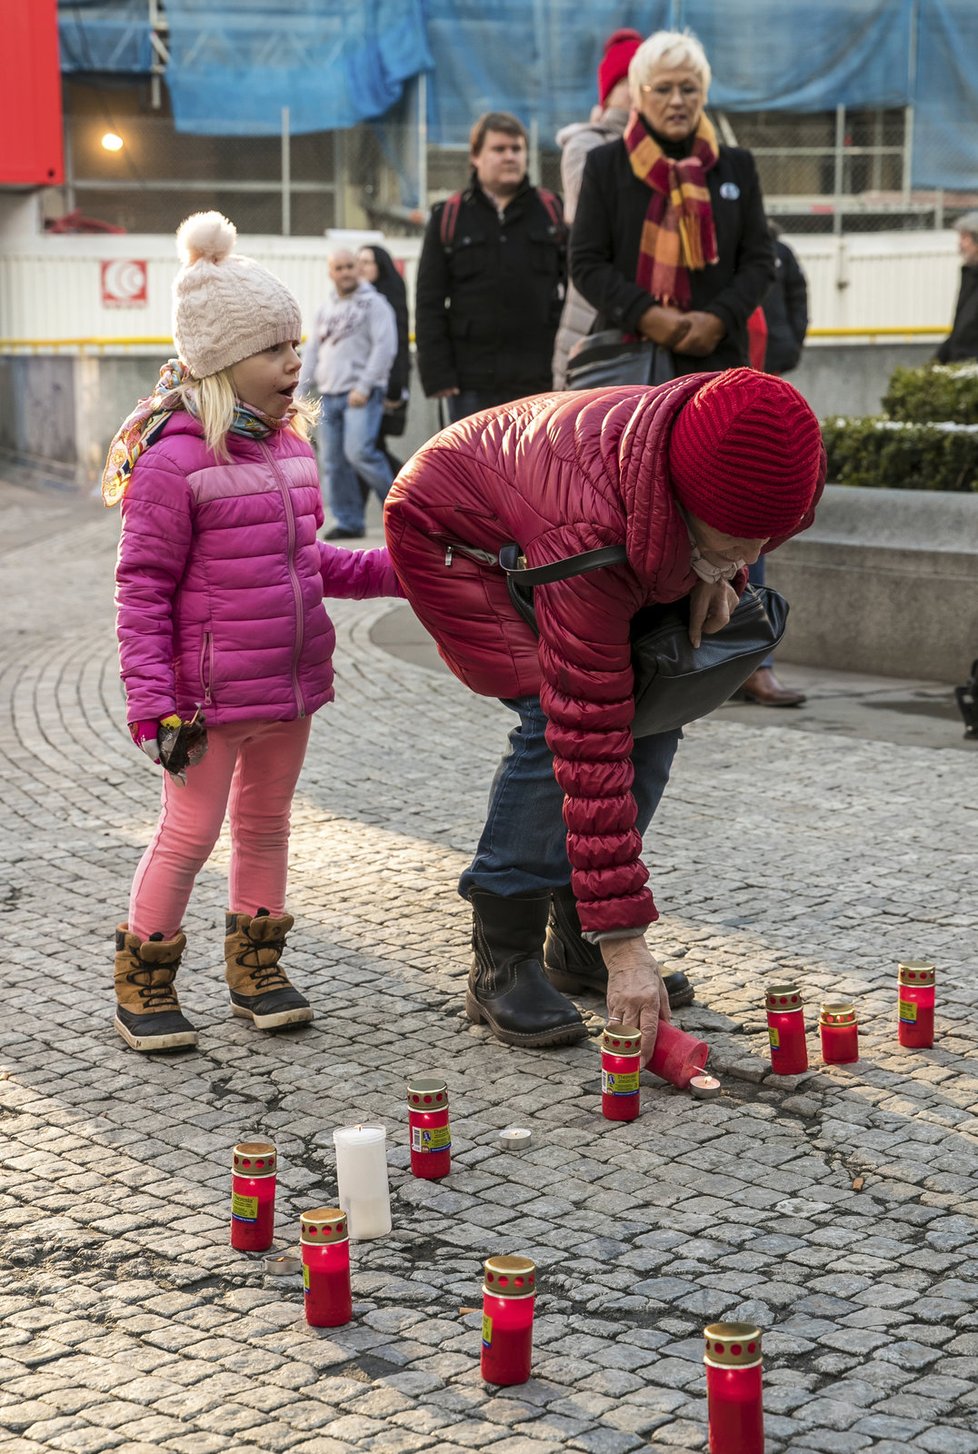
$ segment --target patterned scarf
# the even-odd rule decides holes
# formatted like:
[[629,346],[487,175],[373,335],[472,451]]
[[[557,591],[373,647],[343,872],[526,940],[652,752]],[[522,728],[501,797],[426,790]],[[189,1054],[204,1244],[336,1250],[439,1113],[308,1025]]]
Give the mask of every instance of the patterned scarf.
[[650,133],[639,114],[632,111],[624,137],[633,174],[650,189],[651,194],[641,235],[636,282],[660,303],[688,310],[691,300],[689,269],[699,270],[718,261],[716,236],[706,174],[718,161],[718,147],[714,128],[705,116],[701,116],[689,156],[678,161],[667,156]]
[[[120,427],[110,445],[101,483],[103,502],[110,508],[121,500],[130,483],[133,468],[140,457],[158,437],[174,412],[185,409],[195,418],[199,418],[194,391],[180,393],[180,386],[193,381],[193,376],[179,360],[171,359],[161,368],[158,382],[152,395],[140,401]],[[291,407],[281,419],[276,419],[237,400],[229,432],[239,436],[263,439],[288,426],[297,411]]]

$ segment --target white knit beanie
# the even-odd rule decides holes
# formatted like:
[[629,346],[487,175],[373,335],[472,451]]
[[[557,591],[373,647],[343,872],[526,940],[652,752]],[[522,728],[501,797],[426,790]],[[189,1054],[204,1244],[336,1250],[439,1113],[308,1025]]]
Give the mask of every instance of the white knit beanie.
[[212,375],[264,349],[301,337],[301,313],[296,299],[280,280],[254,260],[233,254],[237,234],[234,225],[218,211],[193,214],[182,223],[176,234],[177,249],[184,265],[175,277],[173,288],[173,334],[179,358],[197,379]]

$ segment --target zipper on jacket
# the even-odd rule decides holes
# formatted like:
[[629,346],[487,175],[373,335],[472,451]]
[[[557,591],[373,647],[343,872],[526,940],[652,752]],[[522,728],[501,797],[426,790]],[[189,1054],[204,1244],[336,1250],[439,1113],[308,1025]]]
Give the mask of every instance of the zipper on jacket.
[[296,629],[291,668],[293,690],[299,718],[306,716],[305,707],[298,679],[298,662],[304,638],[304,623],[301,590],[295,566],[295,548],[296,542],[295,523],[289,488],[271,452],[263,441],[259,439],[258,444],[268,461],[283,498],[288,532],[288,552],[287,563],[294,594]]
[[204,631],[199,656],[199,672],[201,685],[203,693],[203,706],[211,706],[212,698],[211,690],[213,675],[214,638],[212,632]]
[[460,554],[478,564],[498,569],[499,563],[497,554],[480,548],[452,540],[442,541],[446,546],[444,565],[449,568],[453,563],[454,554]]

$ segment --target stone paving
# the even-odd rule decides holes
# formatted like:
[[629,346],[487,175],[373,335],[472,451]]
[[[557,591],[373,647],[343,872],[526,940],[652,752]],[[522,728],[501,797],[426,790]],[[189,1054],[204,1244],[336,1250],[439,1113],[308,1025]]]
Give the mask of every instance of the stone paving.
[[[710,1041],[724,1096],[700,1104],[643,1074],[642,1117],[628,1125],[601,1119],[595,1042],[553,1053],[504,1049],[461,1016],[468,918],[453,883],[472,845],[509,714],[426,667],[394,657],[371,638],[389,602],[338,603],[338,703],[318,714],[294,817],[290,967],[319,1013],[307,1031],[265,1036],[227,1014],[221,970],[225,850],[203,872],[189,913],[181,1001],[200,1031],[200,1053],[146,1060],[128,1051],[111,1027],[111,937],[157,809],[158,779],[126,738],[114,656],[110,575],[118,520],[91,501],[1,486],[5,629],[0,637],[4,941],[0,1202],[0,1451],[346,1454],[345,1450],[432,1454],[623,1454],[647,1447],[696,1452],[707,1447],[701,1327],[714,1319],[755,1319],[764,1331],[767,1454],[971,1454],[978,1449],[978,1032],[974,1013],[976,796],[972,766],[960,753],[749,725],[728,714],[690,729],[648,848],[663,919],[651,933],[655,951],[695,979],[698,1003],[679,1018]],[[339,1330],[312,1330],[304,1323],[300,1280],[267,1279],[261,1260],[228,1247],[230,1146],[247,1135],[269,1134],[280,1148],[277,1248],[296,1245],[300,1212],[336,1198],[331,1129],[358,1120],[388,1127],[394,1228],[387,1238],[353,1245],[354,1322]],[[492,1391],[479,1378],[481,1259],[494,1252],[526,1252],[540,1265],[533,1379],[523,1387]],[[763,982],[797,975],[813,1015],[820,997],[852,994],[860,1008],[862,1061],[823,1068],[810,1033],[811,1075],[788,1080],[768,1074]],[[442,1071],[451,1085],[453,1175],[441,1184],[413,1179],[405,1143],[404,1078]],[[938,965],[939,1036],[933,1051],[901,1051],[895,1037],[895,963],[912,956]],[[530,1126],[534,1144],[521,1156],[496,1149],[500,1127]]]

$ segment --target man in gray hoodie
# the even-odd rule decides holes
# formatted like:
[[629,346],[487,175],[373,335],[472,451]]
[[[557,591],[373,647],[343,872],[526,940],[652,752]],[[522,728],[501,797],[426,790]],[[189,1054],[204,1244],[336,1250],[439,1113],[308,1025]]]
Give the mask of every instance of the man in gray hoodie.
[[[588,122],[572,123],[557,133],[556,139],[561,148],[561,186],[564,202],[564,218],[568,227],[572,223],[580,190],[587,155],[593,148],[620,138],[624,132],[631,103],[627,76],[630,62],[643,39],[636,30],[623,29],[615,32],[607,39],[597,73],[599,101]],[[570,349],[590,332],[596,312],[575,288],[571,279],[568,286],[553,354],[553,385],[555,389],[566,389],[567,360]]]
[[388,378],[397,350],[396,317],[388,301],[366,282],[359,281],[353,252],[343,249],[330,254],[328,268],[336,294],[319,308],[303,358],[298,393],[320,392],[322,399],[322,415],[318,430],[321,467],[335,524],[324,537],[330,540],[361,538],[365,533],[364,506],[358,476],[384,501],[394,478],[389,463],[377,442]]

